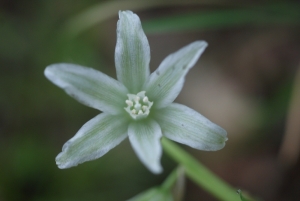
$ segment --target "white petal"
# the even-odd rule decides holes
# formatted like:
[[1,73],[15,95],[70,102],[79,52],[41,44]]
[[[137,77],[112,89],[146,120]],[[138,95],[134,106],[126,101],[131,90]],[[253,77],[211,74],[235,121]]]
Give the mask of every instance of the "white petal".
[[76,134],[76,135],[64,144],[62,151],[56,158],[56,163],[58,167],[62,169],[72,167],[87,161],[94,160],[102,156],[117,145],[127,137],[128,121],[124,118],[103,113],[102,113],[92,119],[82,126],[82,127]]
[[182,48],[181,49],[165,58],[156,71],[150,75],[150,79],[148,83],[147,82],[145,88],[146,93],[150,100],[154,102],[153,107],[158,108],[164,107],[173,102],[180,92],[183,86],[185,76],[191,67],[192,68],[197,61],[200,56],[207,46],[207,43],[204,41],[196,41]]
[[98,71],[91,68],[84,67],[77,65],[60,63],[62,64],[55,64],[48,66],[45,70],[45,76],[52,82],[63,89],[71,96],[80,102],[90,107],[112,114],[116,114],[120,113],[124,111],[125,101],[127,97],[126,95],[128,92],[126,88],[122,84],[116,80]]
[[149,170],[156,174],[161,172],[162,170],[160,163],[160,160],[162,152],[160,141],[161,136],[162,136],[160,127],[159,127],[158,123],[150,119],[145,120],[147,121],[137,121],[133,122],[129,125],[128,132],[129,139],[134,150],[139,158]]
[[119,20],[117,24],[117,42],[115,52],[115,61],[117,76],[118,80],[120,81],[129,89],[130,93],[134,94],[142,91],[142,87],[146,80],[149,76],[150,48],[146,37],[142,28],[140,20],[138,16],[130,11],[119,11]]
[[180,143],[185,144],[194,148],[201,150],[209,151],[213,151],[221,149],[225,146],[225,142],[227,139],[227,133],[224,129],[213,123],[203,116],[194,110],[186,106],[179,104],[173,103],[167,107],[160,110],[155,113],[155,118],[160,125],[164,136],[170,139]]

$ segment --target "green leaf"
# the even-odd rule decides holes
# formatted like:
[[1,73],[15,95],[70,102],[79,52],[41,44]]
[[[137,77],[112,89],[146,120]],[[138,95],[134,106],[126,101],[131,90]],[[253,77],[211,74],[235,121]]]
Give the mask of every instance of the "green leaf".
[[152,188],[140,194],[129,200],[127,201],[173,201],[172,195],[171,195],[170,191],[165,191],[158,187],[154,188]]
[[[158,7],[177,5],[177,6],[188,5],[201,5],[205,4],[201,1],[189,0],[181,1],[183,0],[170,0],[172,1],[158,0],[145,1],[135,0],[113,0],[111,1],[107,1],[98,3],[85,10],[81,13],[77,15],[72,18],[66,23],[65,30],[68,35],[72,36],[76,36],[87,30],[108,19],[114,16],[118,11],[123,10],[141,10]],[[213,1],[205,2],[206,6],[208,4],[216,5],[216,2],[219,5],[229,4],[227,3],[220,3]]]
[[[175,169],[167,178],[163,183],[161,186],[152,188],[145,191],[139,194],[133,198],[127,201],[168,201],[181,200],[183,190],[184,186],[182,185],[182,181],[184,177],[184,171],[182,167],[180,166],[181,167]],[[175,190],[176,196],[176,198],[174,195],[174,200],[172,194]]]
[[299,4],[285,3],[277,3],[273,4],[263,5],[249,6],[245,6],[241,8],[227,9],[225,8],[216,10],[204,11],[190,13],[163,17],[143,22],[143,25],[145,32],[150,33],[175,32],[180,31],[211,29],[217,29],[240,26],[247,25],[270,25],[279,24],[300,25],[300,16],[299,12],[300,6]]
[[[206,6],[208,5],[222,7],[222,9],[177,15],[159,18],[143,23],[144,31],[148,33],[156,33],[176,31],[195,30],[212,28],[217,29],[251,24],[255,25],[276,24],[300,24],[299,9],[299,3],[282,2],[262,5],[259,4],[253,5],[253,3],[248,4],[244,2],[233,4],[229,2],[212,1],[176,0],[169,1],[159,0],[148,1],[132,0],[123,0],[121,1],[111,1],[97,4],[83,11],[83,12],[72,18],[67,22],[65,31],[70,35],[76,36],[83,32],[112,17],[120,10],[130,9],[131,10],[141,10],[159,7],[177,5],[175,6],[189,5]],[[236,8],[232,9],[232,5],[239,6]]]
[[162,144],[166,153],[171,157],[177,162],[183,166],[185,170],[187,176],[197,184],[204,189],[220,200],[225,201],[240,201],[239,197],[236,193],[235,189],[219,178],[213,173],[208,169],[174,143],[170,141],[165,138],[162,139]]
[[238,189],[237,192],[238,195],[239,193],[240,199],[242,201],[255,201],[247,196],[247,198],[243,195],[242,190]]

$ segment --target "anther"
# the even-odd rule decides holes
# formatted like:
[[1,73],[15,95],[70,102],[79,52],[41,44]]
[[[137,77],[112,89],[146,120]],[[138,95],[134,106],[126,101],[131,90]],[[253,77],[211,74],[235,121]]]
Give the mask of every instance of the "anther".
[[143,102],[146,103],[149,101],[147,96],[146,95],[143,99]]
[[135,97],[135,101],[137,104],[140,100],[140,97],[138,96]]
[[147,111],[145,110],[149,107],[145,106],[142,106],[142,110],[145,111]]
[[125,101],[128,106],[132,107],[133,106],[133,102],[129,100],[127,100]]

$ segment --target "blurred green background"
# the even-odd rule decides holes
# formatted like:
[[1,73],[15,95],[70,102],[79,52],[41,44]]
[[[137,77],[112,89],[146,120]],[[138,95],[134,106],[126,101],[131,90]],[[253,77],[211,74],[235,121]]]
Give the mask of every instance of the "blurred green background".
[[[44,77],[43,72],[47,65],[60,62],[74,63],[95,68],[115,78],[114,59],[117,15],[118,10],[130,9],[139,14],[151,48],[151,70],[155,69],[166,56],[187,44],[196,40],[206,40],[210,45],[192,71],[187,76],[185,86],[177,101],[190,106],[227,130],[229,141],[223,150],[216,152],[204,152],[185,148],[217,174],[233,186],[265,200],[298,200],[300,183],[298,155],[300,129],[298,125],[300,120],[299,96],[297,92],[299,88],[300,36],[300,5],[298,1],[211,1],[165,1],[143,1],[133,0],[107,1],[85,0],[73,1],[69,0],[19,1],[1,0],[0,5],[0,187],[0,201],[36,200],[59,200],[63,201],[96,200],[115,201],[128,199],[146,189],[161,183],[164,179],[177,165],[165,155],[161,158],[165,173],[153,176],[139,161],[127,140],[99,159],[67,170],[58,169],[54,160],[65,142],[72,137],[83,124],[100,112],[77,103]],[[184,201],[216,200],[187,179]]]

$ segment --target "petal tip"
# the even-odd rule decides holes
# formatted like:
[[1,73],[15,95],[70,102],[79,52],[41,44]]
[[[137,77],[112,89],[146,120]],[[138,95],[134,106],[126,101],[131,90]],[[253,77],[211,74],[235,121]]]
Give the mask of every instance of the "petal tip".
[[219,131],[220,135],[224,137],[224,142],[228,140],[227,133],[227,131],[221,127],[215,124],[215,125],[219,127]]
[[132,12],[133,11],[127,10],[123,10],[125,11],[120,10],[119,11],[118,16],[119,14],[119,19],[123,18],[121,17],[128,15],[126,16],[133,15],[131,16],[135,16],[137,15]]
[[56,164],[59,169],[64,169],[68,168],[65,164],[60,161],[58,157],[59,157],[60,153],[56,158],[55,160]]
[[193,43],[195,43],[203,48],[205,48],[209,45],[208,44],[206,41],[202,40],[198,40]]
[[77,166],[79,163],[73,161],[73,162],[66,159],[64,159],[61,157],[63,153],[62,151],[60,154],[59,153],[55,159],[56,164],[59,169],[66,169]]
[[160,164],[158,164],[152,167],[148,167],[152,173],[157,174],[159,174],[163,172],[163,169]]
[[73,161],[73,162],[64,157],[65,152],[60,152],[62,153],[59,153],[55,159],[56,163],[56,165],[57,165],[59,169],[67,169],[78,165],[79,163]]
[[57,165],[59,169],[64,169],[68,168],[66,164],[61,161],[61,159],[63,152],[62,152],[60,153],[59,153],[55,159],[56,163],[56,165]]
[[44,71],[44,75],[49,79],[50,76],[51,78],[52,73],[53,65],[49,65],[51,66],[47,66]]
[[57,69],[64,65],[63,63],[59,63],[57,64],[52,64],[47,66],[44,71],[44,74],[50,81],[51,79],[54,75],[53,75]]
[[56,161],[56,165],[57,165],[59,169],[65,169],[69,168]]

